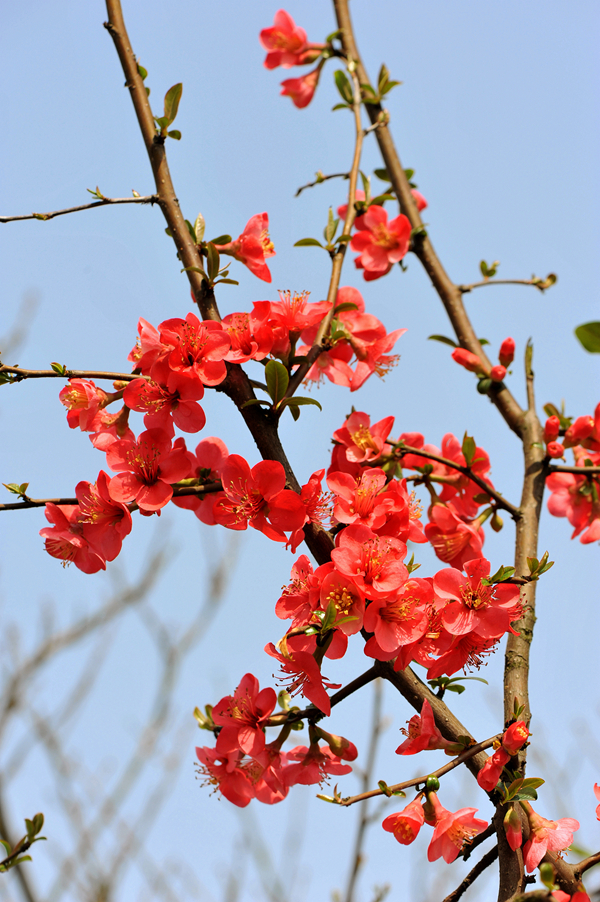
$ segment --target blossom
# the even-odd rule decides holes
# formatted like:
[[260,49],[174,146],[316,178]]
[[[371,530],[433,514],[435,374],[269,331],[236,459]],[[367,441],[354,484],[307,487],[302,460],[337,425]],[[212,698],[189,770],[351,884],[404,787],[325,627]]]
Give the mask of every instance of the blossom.
[[123,400],[130,409],[145,413],[144,424],[147,429],[158,428],[163,429],[170,437],[174,437],[174,425],[186,432],[192,433],[200,431],[204,427],[206,419],[203,409],[197,402],[204,396],[204,387],[202,382],[192,381],[173,372],[169,378],[171,390],[145,378],[136,379],[129,383],[123,393]]
[[339,688],[339,684],[324,683],[319,667],[313,656],[305,651],[294,650],[287,641],[283,646],[285,650],[285,654],[277,650],[273,643],[268,643],[265,647],[265,652],[279,661],[284,678],[288,683],[288,690],[291,695],[299,692],[325,714],[329,716],[331,712],[330,698],[325,690],[325,684],[330,688]]
[[281,82],[281,89],[280,96],[290,96],[292,101],[297,108],[305,108],[312,100],[318,84],[322,65],[322,61],[314,70],[300,77],[288,79]]
[[83,535],[83,527],[77,520],[78,506],[74,505],[69,506],[65,505],[58,506],[48,501],[45,506],[45,517],[53,526],[40,529],[40,534],[45,540],[46,551],[52,556],[62,561],[64,567],[73,562],[77,568],[88,574],[95,573],[102,569],[106,569],[106,563],[102,556],[90,546],[89,542]]
[[401,811],[390,815],[383,820],[382,825],[384,830],[393,833],[395,839],[402,844],[407,845],[413,842],[416,838],[424,822],[424,814],[419,795]]
[[[551,473],[545,481],[551,493],[547,506],[550,513],[558,517],[567,517],[570,523],[574,527],[572,538],[580,535],[580,541],[585,544],[600,540],[600,503],[597,499],[600,482],[597,477],[589,477],[568,473]],[[586,470],[580,457],[576,464],[584,474]]]
[[464,808],[454,813],[442,809],[443,813],[438,818],[428,850],[428,860],[433,861],[443,857],[447,863],[452,863],[462,851],[466,843],[470,842],[473,838],[487,828],[487,822],[473,817],[478,809],[472,808]]
[[504,749],[512,756],[516,754],[523,746],[527,740],[530,734],[526,724],[522,721],[512,723],[504,733],[501,742]]
[[244,363],[251,359],[261,360],[270,353],[274,339],[273,331],[268,321],[272,305],[267,301],[254,302],[252,312],[232,313],[223,318],[222,325],[229,335],[231,340],[231,348],[225,359],[235,363]]
[[492,792],[498,783],[505,764],[509,762],[511,757],[504,748],[500,747],[488,758],[477,775],[477,781],[480,787],[488,792]]
[[503,820],[503,825],[509,846],[514,851],[522,846],[522,829],[521,818],[514,805],[510,805]]
[[98,412],[110,402],[111,396],[96,386],[93,381],[81,379],[70,379],[60,392],[59,397],[62,404],[68,409],[67,416],[68,425],[72,429],[79,427],[83,431],[94,431],[95,425],[94,421]]
[[160,339],[160,334],[157,329],[144,319],[140,317],[138,324],[138,336],[136,344],[128,356],[128,360],[132,362],[137,369],[144,375],[148,375],[152,365],[165,350]]
[[480,557],[484,539],[484,535],[477,522],[473,523],[463,521],[448,505],[436,504],[429,511],[429,522],[424,529],[427,539],[433,547],[438,558],[444,562],[456,567],[462,567],[466,561]]
[[190,312],[185,319],[175,318],[164,321],[159,325],[161,341],[166,349],[151,366],[150,374],[153,380],[171,391],[182,393],[182,378],[192,383],[213,386],[220,384],[226,377],[226,366],[224,360],[230,348],[231,340],[221,324],[212,320],[200,321],[196,315]]
[[374,600],[367,609],[365,617],[365,628],[374,634],[379,647],[386,652],[394,652],[401,646],[409,644],[421,638],[427,632],[428,622],[427,606],[433,599],[433,591],[430,581],[424,579],[410,578],[397,592]]
[[525,867],[530,873],[535,870],[548,850],[553,851],[559,851],[567,849],[573,841],[573,833],[579,829],[579,822],[571,818],[563,818],[556,821],[549,820],[537,814],[528,802],[520,802],[526,811],[529,820],[530,830],[530,835],[523,849],[523,856]]
[[[596,783],[595,785],[594,783],[594,793],[599,802],[600,802],[600,785]],[[599,821],[600,819],[600,803],[596,808],[596,816]]]
[[82,527],[83,535],[93,549],[106,561],[112,561],[117,557],[121,549],[123,539],[131,532],[132,524],[130,511],[124,504],[114,500],[110,494],[109,477],[104,471],[100,471],[96,483],[81,481],[76,487],[75,491],[79,506],[77,521]]
[[411,189],[411,193],[415,201],[417,206],[417,210],[420,212],[425,209],[428,205],[427,201],[420,191],[416,189]]
[[300,784],[309,785],[323,782],[329,775],[342,775],[350,773],[353,769],[348,765],[343,763],[339,756],[335,755],[329,747],[321,748],[317,742],[311,744],[309,748],[299,745],[286,754],[288,763],[284,770],[285,780],[288,785]]
[[359,525],[350,525],[339,535],[339,545],[330,554],[337,570],[351,578],[357,587],[370,598],[387,597],[405,583],[408,577],[408,572],[403,560],[407,551],[405,543],[390,537],[380,537],[366,527]]
[[442,611],[442,621],[445,628],[453,635],[463,635],[473,632],[485,639],[499,638],[510,629],[510,624],[520,616],[519,586],[503,583],[491,586],[484,584],[483,580],[489,576],[490,564],[484,557],[464,563],[466,576],[456,569],[450,568],[439,571],[434,578],[435,595],[448,601]]
[[560,421],[558,416],[551,416],[546,420],[544,428],[544,441],[547,443],[556,441],[559,435],[560,429]]
[[[345,446],[345,455],[348,461],[360,463],[371,460],[391,451],[391,446],[386,444],[386,440],[393,426],[394,417],[386,417],[371,426],[369,414],[359,411],[354,411],[346,420],[343,426],[333,433],[333,441]],[[328,475],[332,472],[331,467]]]
[[[191,468],[188,478],[197,478],[200,484],[220,481],[222,470],[229,455],[228,449],[219,437],[207,437],[196,446],[195,453],[188,452]],[[207,493],[205,494],[182,495],[173,497],[172,503],[178,507],[193,510],[198,519],[208,525],[215,525],[216,521],[213,512],[214,504],[218,497],[223,497],[222,493]]]
[[200,763],[198,770],[204,782],[214,786],[230,801],[239,807],[247,807],[254,794],[253,787],[249,778],[239,766],[242,759],[242,751],[221,753],[215,749],[207,747],[196,747],[196,754]]
[[287,544],[291,549],[294,554],[298,546],[304,539],[304,526],[311,523],[321,528],[324,521],[331,517],[331,505],[327,496],[322,490],[322,479],[326,470],[322,469],[313,473],[308,482],[301,487],[299,498],[305,508],[305,517],[304,524],[293,532],[288,540]]
[[408,721],[408,729],[402,727],[401,731],[407,738],[396,750],[396,754],[403,755],[412,755],[424,750],[441,749],[447,749],[452,746],[452,743],[444,739],[436,725],[430,702],[424,698],[420,715],[416,714]]
[[275,255],[274,245],[269,236],[269,215],[265,212],[251,217],[240,236],[236,239],[223,245],[214,245],[219,252],[232,256],[248,267],[252,273],[262,280],[271,283],[271,274],[265,261]]
[[273,326],[279,327],[286,333],[298,334],[310,327],[319,324],[330,308],[326,301],[314,303],[308,303],[309,291],[293,292],[289,290],[278,291],[280,301],[272,302],[270,306],[271,312],[270,321]]
[[212,716],[214,723],[222,727],[217,742],[217,752],[228,752],[238,749],[254,757],[265,749],[264,725],[273,711],[277,701],[276,693],[271,687],[259,691],[259,681],[252,673],[246,673],[233,695],[224,697],[213,707]]
[[388,273],[394,264],[400,261],[409,250],[411,230],[410,221],[403,213],[388,223],[388,215],[383,207],[371,204],[366,213],[356,219],[356,232],[350,243],[352,250],[359,251],[359,255],[355,260],[356,267],[364,270],[364,277],[367,281],[376,279]]
[[231,529],[246,530],[248,525],[262,532],[274,541],[286,541],[285,531],[294,531],[304,524],[306,510],[296,492],[285,489],[285,470],[280,462],[264,459],[251,469],[243,457],[234,454],[229,456],[223,467],[221,475],[224,493],[214,504],[213,513],[216,522]]
[[311,62],[319,55],[324,45],[307,44],[306,33],[304,29],[296,25],[291,16],[285,10],[281,9],[276,12],[272,26],[260,31],[259,39],[261,44],[268,52],[263,65],[269,70],[280,66],[286,68]]
[[479,669],[483,662],[483,658],[492,653],[499,640],[494,638],[486,639],[474,633],[459,636],[455,636],[449,647],[442,652],[434,663],[428,666],[427,675],[428,680],[435,679],[445,674],[449,676],[460,670],[474,668]]
[[119,440],[112,443],[107,452],[107,464],[113,470],[119,474],[111,479],[109,490],[112,497],[117,501],[124,502],[136,501],[141,510],[153,512],[162,508],[170,501],[173,493],[172,484],[187,477],[190,469],[190,456],[182,439],[178,439],[172,447],[170,437],[162,429],[150,429],[141,434],[137,441]]

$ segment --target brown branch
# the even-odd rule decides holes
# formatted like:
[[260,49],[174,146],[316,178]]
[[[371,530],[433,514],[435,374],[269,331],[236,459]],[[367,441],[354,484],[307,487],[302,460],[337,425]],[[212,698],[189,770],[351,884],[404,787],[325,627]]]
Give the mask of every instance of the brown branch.
[[[402,443],[394,448],[394,455],[402,457],[406,454],[414,454],[440,463],[461,473],[479,486],[482,490],[496,501],[496,506],[509,512],[515,521],[519,519],[521,515],[519,508],[507,501],[501,494],[491,487],[480,477],[468,467],[460,465],[455,462],[436,454],[421,450]],[[372,464],[377,466],[377,461],[373,461]]]
[[204,319],[220,320],[213,291],[203,273],[192,271],[191,266],[203,271],[202,256],[186,225],[173,185],[168,165],[163,139],[157,131],[147,94],[127,32],[122,12],[120,0],[106,0],[108,19],[105,26],[112,38],[124,72],[126,86],[129,90],[154,176],[158,200],[171,233],[197,303]]
[[443,900],[443,902],[457,902],[464,894],[485,869],[491,865],[498,857],[498,846],[496,845],[484,855],[464,879],[458,887]]
[[[331,696],[330,697],[331,708],[335,706],[369,683],[376,679],[380,676],[379,671],[375,665],[351,681]],[[322,719],[326,715],[313,705],[309,705],[306,709],[299,711],[273,715],[266,723],[266,726],[282,726],[288,723],[293,723],[305,719],[309,719],[315,723]]]
[[5,373],[16,376],[10,382],[18,382],[27,379],[45,378],[82,379],[104,379],[114,381],[131,381],[141,378],[148,378],[138,373],[124,373],[100,371],[82,371],[65,369],[65,373],[60,373],[53,370],[29,370],[18,367],[5,366],[0,363],[0,376]]
[[342,178],[346,180],[350,179],[350,173],[339,173],[324,175],[318,171],[316,180],[308,183],[298,188],[294,196],[297,197],[305,190],[312,187],[334,178]]
[[160,201],[158,195],[150,195],[146,196],[136,196],[129,198],[110,198],[104,197],[100,200],[86,204],[54,211],[45,213],[34,213],[25,215],[9,216],[0,216],[0,223],[6,223],[15,221],[36,219],[42,221],[49,220],[62,215],[105,206],[123,204],[148,204],[152,205]]
[[534,277],[528,280],[524,279],[490,279],[466,285],[458,285],[457,287],[460,292],[467,293],[474,289],[488,285],[522,285],[535,287],[543,293],[548,288],[556,281],[556,279],[548,284],[548,279],[545,280]]
[[[460,345],[478,355],[486,367],[490,370],[491,364],[477,337],[465,309],[461,292],[449,277],[436,254],[426,233],[407,178],[395,147],[388,124],[382,123],[375,134],[393,189],[398,199],[401,211],[407,216],[414,230],[419,230],[421,234],[415,236],[412,249],[421,262],[442,302],[453,326]],[[344,54],[349,59],[356,61],[359,82],[363,85],[370,85],[369,78],[360,58],[353,31],[347,0],[333,0],[338,26],[342,33],[341,37]],[[513,431],[522,436],[521,420],[524,412],[505,386],[500,384],[491,390],[489,396]],[[365,107],[372,123],[381,122],[380,115],[383,111],[381,104],[365,103]]]
[[[415,787],[419,784],[425,784],[429,776],[440,777],[451,771],[461,764],[465,762],[489,748],[500,738],[502,734],[496,734],[496,735],[484,741],[478,743],[470,747],[447,764],[436,770],[425,775],[387,787],[389,791],[403,790],[407,788]],[[347,807],[359,801],[361,801],[381,795],[386,795],[388,794],[379,788],[350,797],[342,799],[338,804],[344,807]]]
[[586,871],[600,863],[600,851],[589,857],[574,865],[574,875],[576,879],[580,879],[581,877]]
[[571,466],[552,465],[547,467],[547,473],[557,472],[570,473],[583,476],[600,474],[600,466],[585,466],[581,467]]
[[[44,499],[33,499],[26,496],[24,501],[4,504],[0,504],[0,512],[10,510],[18,510],[42,507],[49,503],[66,506],[79,504],[77,497],[48,498]],[[222,491],[222,483],[219,481],[196,486],[191,486],[185,485],[181,486],[173,485],[173,497],[180,497],[194,495],[200,496],[206,494]],[[126,505],[131,512],[138,510],[138,505],[134,501]]]

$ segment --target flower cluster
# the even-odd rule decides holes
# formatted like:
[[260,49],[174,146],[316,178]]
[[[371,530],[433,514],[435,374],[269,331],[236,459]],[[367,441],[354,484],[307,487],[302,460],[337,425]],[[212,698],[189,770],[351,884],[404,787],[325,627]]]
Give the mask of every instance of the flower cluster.
[[[268,52],[263,65],[269,70],[277,67],[290,68],[294,66],[310,64],[317,60],[325,48],[324,44],[308,44],[305,30],[295,24],[293,18],[282,8],[275,14],[273,26],[262,30],[259,37],[261,45]],[[290,96],[295,106],[302,109],[311,102],[318,83],[323,61],[316,68],[302,77],[287,79],[282,82],[282,96]]]
[[461,347],[456,347],[452,354],[454,361],[461,365],[466,369],[475,373],[482,378],[487,378],[496,383],[501,383],[504,379],[507,373],[507,368],[512,362],[514,358],[515,347],[515,343],[513,339],[509,337],[504,340],[501,345],[499,351],[499,363],[491,368],[482,361],[479,356]]

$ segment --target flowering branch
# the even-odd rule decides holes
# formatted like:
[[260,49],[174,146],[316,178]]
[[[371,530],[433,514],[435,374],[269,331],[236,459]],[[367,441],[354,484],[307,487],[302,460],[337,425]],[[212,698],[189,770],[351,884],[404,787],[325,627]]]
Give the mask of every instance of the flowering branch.
[[[381,676],[378,669],[375,665],[351,681],[335,693],[330,696],[330,702],[332,708],[347,698],[359,689]],[[310,719],[314,724],[325,716],[323,712],[313,705],[309,705],[305,710],[293,711],[274,715],[266,722],[266,726],[280,726],[291,723],[297,722],[303,719]]]
[[472,757],[490,747],[503,735],[498,734],[488,739],[475,744],[467,749],[456,758],[432,773],[393,785],[388,786],[386,790],[379,788],[341,799],[338,804],[342,806],[347,807],[357,802],[377,796],[413,787],[426,783],[429,777],[441,777]]
[[[394,454],[390,457],[402,457],[407,454],[414,454],[424,458],[433,460],[457,471],[461,473],[482,488],[483,491],[496,501],[496,506],[509,512],[515,521],[521,518],[521,514],[520,509],[504,499],[502,495],[491,487],[468,467],[460,465],[455,462],[434,453],[429,452],[407,445],[400,441],[395,447]],[[380,458],[373,462],[373,465],[378,466]]]
[[84,371],[72,370],[64,368],[62,372],[55,370],[29,370],[18,367],[11,367],[0,364],[0,379],[4,373],[16,377],[8,381],[13,382],[18,382],[26,379],[45,378],[63,378],[70,379],[74,378],[83,379],[104,379],[114,381],[131,381],[142,378],[148,378],[136,373],[123,373],[99,371]]
[[457,902],[474,882],[480,874],[498,858],[499,851],[496,845],[486,853],[482,858],[473,868],[457,888],[444,899],[443,902]]
[[159,195],[148,195],[146,196],[134,196],[130,198],[114,198],[102,197],[102,199],[86,204],[63,209],[45,213],[33,213],[24,215],[8,216],[0,216],[0,223],[34,219],[44,221],[52,219],[58,216],[81,211],[110,205],[125,204],[149,204],[160,203]]

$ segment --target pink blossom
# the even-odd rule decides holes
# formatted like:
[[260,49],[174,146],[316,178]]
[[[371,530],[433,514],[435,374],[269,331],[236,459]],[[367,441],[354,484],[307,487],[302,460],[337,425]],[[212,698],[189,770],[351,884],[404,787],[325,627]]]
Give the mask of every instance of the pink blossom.
[[97,413],[110,402],[111,396],[96,386],[93,381],[81,379],[70,379],[68,383],[59,393],[59,398],[62,404],[68,409],[67,416],[68,425],[72,429],[79,427],[83,431],[94,431],[94,423]]
[[417,210],[420,212],[425,209],[428,205],[427,201],[420,191],[416,189],[411,189],[411,193],[415,201],[417,206]]
[[145,378],[134,380],[124,389],[123,399],[130,409],[145,413],[144,424],[147,429],[158,428],[163,429],[170,437],[174,437],[174,425],[186,432],[192,433],[200,431],[204,427],[206,419],[203,409],[197,402],[204,396],[204,387],[202,383],[193,381],[174,373],[169,376],[171,390]]
[[470,808],[464,808],[454,813],[445,810],[438,820],[428,849],[428,860],[433,861],[443,857],[447,863],[452,863],[464,849],[465,844],[469,843],[473,838],[487,828],[487,822],[473,817],[478,809]]
[[[600,802],[600,785],[596,783],[594,786],[593,790],[595,795],[599,802]],[[599,821],[600,821],[600,803],[596,808],[596,816]]]
[[[196,446],[195,454],[188,452],[191,464],[189,478],[197,478],[200,484],[203,484],[220,481],[222,470],[229,455],[227,448],[221,439],[214,437],[207,437]],[[199,520],[209,525],[215,525],[213,507],[217,499],[223,497],[223,493],[207,493],[203,495],[186,495],[173,497],[172,503],[178,507],[194,511]]]
[[506,367],[500,365],[496,365],[491,368],[490,373],[490,377],[492,381],[498,383],[502,382],[506,375]]
[[120,552],[123,539],[131,532],[132,524],[130,511],[124,504],[114,500],[110,495],[109,476],[101,470],[95,484],[84,481],[79,482],[75,490],[79,505],[77,521],[82,527],[84,536],[92,548],[106,561],[113,561]]
[[393,652],[398,650],[400,646],[407,645],[421,638],[426,633],[428,625],[427,605],[433,601],[433,591],[430,581],[424,579],[410,578],[394,593],[374,600],[367,609],[365,617],[365,629],[373,633],[380,648],[386,652]]
[[77,520],[79,509],[77,505],[69,506],[58,506],[48,501],[45,506],[45,517],[53,525],[40,530],[40,534],[45,540],[46,551],[52,556],[62,561],[64,567],[73,562],[77,568],[88,574],[95,573],[106,568],[105,560],[98,552],[91,547],[88,541],[83,535],[83,527]]
[[185,319],[174,318],[162,322],[159,327],[161,340],[166,350],[152,365],[150,373],[153,380],[171,391],[182,392],[182,377],[192,383],[213,386],[220,384],[225,378],[227,372],[224,360],[230,348],[231,342],[229,336],[220,323],[211,320],[200,321],[195,314],[189,313]]
[[350,243],[352,250],[361,252],[355,260],[356,267],[364,270],[364,277],[367,281],[376,279],[388,273],[394,264],[400,261],[409,250],[411,229],[410,221],[403,213],[389,222],[387,213],[383,207],[371,204],[366,213],[356,219],[356,232]]
[[305,508],[305,519],[303,525],[294,531],[288,540],[287,544],[291,549],[294,554],[298,546],[304,539],[304,526],[311,524],[321,528],[325,521],[331,517],[331,504],[327,496],[322,490],[322,479],[326,470],[322,469],[313,473],[308,482],[302,486],[299,497]]
[[253,787],[251,781],[241,768],[242,752],[237,751],[220,754],[216,749],[205,747],[196,747],[196,754],[200,763],[198,770],[205,784],[213,785],[230,801],[239,807],[246,807],[254,795]]
[[223,245],[214,245],[220,253],[230,255],[248,267],[252,273],[262,280],[271,283],[271,274],[265,261],[275,255],[274,245],[269,236],[269,220],[267,212],[251,216],[240,236],[233,241]]
[[148,375],[152,365],[165,350],[162,344],[158,330],[141,317],[138,322],[138,338],[134,347],[128,356],[128,360],[132,362],[137,369],[144,375]]
[[424,814],[422,805],[419,796],[411,802],[400,812],[392,814],[385,818],[382,824],[383,829],[393,834],[395,839],[403,845],[407,845],[413,842],[416,838],[424,822]]
[[523,849],[523,858],[526,869],[530,873],[535,870],[548,850],[553,851],[561,851],[567,849],[573,841],[573,833],[579,829],[579,822],[571,818],[563,818],[556,821],[548,820],[537,814],[527,802],[520,802],[527,812],[530,828],[530,835]]
[[558,416],[552,416],[546,419],[544,430],[544,441],[547,443],[556,441],[559,435],[560,429],[560,421]]
[[436,504],[429,510],[429,522],[424,529],[426,537],[433,547],[436,554],[439,559],[456,567],[462,567],[465,562],[481,556],[484,537],[483,531],[476,525],[463,521],[448,505]]
[[271,688],[266,688],[259,692],[259,680],[249,672],[242,679],[233,695],[224,697],[213,707],[212,714],[213,721],[222,728],[219,734],[216,748],[219,753],[240,750],[254,757],[264,750],[265,746],[264,726],[276,705],[277,699],[275,691]]
[[231,348],[225,359],[235,363],[244,363],[251,359],[261,360],[270,353],[274,340],[273,331],[268,321],[272,305],[267,301],[259,301],[253,303],[253,311],[249,313],[232,313],[223,318],[222,325],[229,335],[231,340]]
[[366,527],[359,525],[350,525],[339,535],[339,545],[330,554],[337,570],[351,578],[355,584],[367,597],[375,599],[388,596],[399,589],[407,580],[408,572],[403,561],[406,555],[406,544],[397,539],[386,537],[379,537]]
[[281,669],[288,686],[288,690],[292,696],[299,692],[325,714],[329,716],[331,712],[331,703],[325,688],[339,688],[339,684],[334,684],[324,681],[317,663],[312,655],[305,651],[293,650],[289,641],[282,645],[286,650],[285,654],[281,652],[270,642],[265,647],[265,652],[279,661],[281,665]]
[[452,743],[444,739],[436,725],[430,702],[424,698],[420,715],[416,714],[408,721],[408,729],[401,727],[401,731],[407,738],[396,750],[396,754],[403,755],[412,755],[424,750],[441,749],[447,749],[452,746]]
[[288,764],[284,771],[286,783],[290,785],[301,784],[305,785],[320,784],[331,775],[342,775],[351,773],[352,769],[349,765],[343,764],[341,759],[331,751],[329,747],[319,747],[318,742],[311,744],[309,748],[299,745],[287,753]]
[[322,61],[314,70],[300,77],[288,79],[284,80],[281,84],[281,96],[289,96],[296,107],[302,109],[309,105],[313,98],[318,84],[322,65]]
[[369,414],[355,410],[347,419],[342,427],[333,433],[333,441],[345,446],[345,455],[348,461],[360,463],[371,460],[391,451],[391,446],[386,445],[386,440],[393,426],[394,417],[386,417],[371,426]]
[[190,471],[191,461],[182,439],[178,439],[172,447],[171,440],[162,429],[151,429],[141,434],[137,441],[117,440],[107,450],[107,464],[113,470],[119,474],[111,479],[109,489],[112,498],[123,503],[136,501],[141,510],[153,512],[161,509],[170,501],[173,493],[172,484],[187,477]]
[[295,25],[291,15],[281,8],[275,14],[273,26],[262,30],[259,37],[261,45],[268,51],[263,65],[269,70],[280,66],[286,68],[311,62],[319,55],[324,45],[307,44],[305,29]]
[[499,638],[510,629],[510,624],[519,618],[522,609],[519,599],[519,587],[505,583],[489,586],[482,582],[490,574],[490,563],[484,557],[464,563],[466,576],[456,569],[450,568],[439,571],[434,578],[435,595],[448,601],[442,610],[442,621],[446,629],[453,635],[463,635],[473,632],[485,639]]

